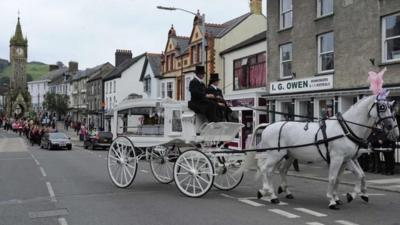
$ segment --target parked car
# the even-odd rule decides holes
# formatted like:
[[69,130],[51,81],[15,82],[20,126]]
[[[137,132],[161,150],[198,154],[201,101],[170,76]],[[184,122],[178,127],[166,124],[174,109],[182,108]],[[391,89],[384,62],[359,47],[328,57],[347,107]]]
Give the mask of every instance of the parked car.
[[111,132],[97,131],[94,135],[88,134],[84,139],[84,148],[87,149],[89,149],[88,148],[92,150],[96,148],[96,147],[100,147],[104,149],[106,149],[110,147],[113,140],[113,136]]
[[43,148],[49,149],[49,150],[61,148],[67,148],[65,149],[71,150],[72,148],[72,144],[70,138],[64,133],[59,132],[55,132],[53,133],[45,133],[42,138],[41,140],[40,147]]

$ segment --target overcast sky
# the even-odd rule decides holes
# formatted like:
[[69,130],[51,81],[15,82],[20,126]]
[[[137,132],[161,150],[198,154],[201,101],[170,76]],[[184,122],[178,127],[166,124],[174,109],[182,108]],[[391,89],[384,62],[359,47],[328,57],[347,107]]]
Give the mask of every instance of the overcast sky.
[[116,49],[129,49],[133,51],[133,55],[138,55],[145,52],[161,53],[165,46],[169,28],[173,23],[178,35],[190,36],[194,16],[180,11],[167,11],[156,9],[156,5],[173,6],[182,8],[192,11],[199,9],[206,14],[206,22],[217,23],[222,23],[245,13],[249,12],[249,0],[0,0],[0,58],[9,59],[9,39],[14,33],[19,9],[23,33],[28,36],[28,61],[39,61],[50,64],[61,61],[65,64],[72,60],[78,61],[80,69],[94,66],[108,61],[114,65],[114,54]]

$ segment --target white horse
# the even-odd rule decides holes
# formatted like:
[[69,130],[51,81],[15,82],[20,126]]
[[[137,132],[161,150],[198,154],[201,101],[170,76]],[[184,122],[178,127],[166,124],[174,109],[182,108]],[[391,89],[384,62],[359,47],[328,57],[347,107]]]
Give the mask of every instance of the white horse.
[[[399,132],[395,118],[391,111],[393,102],[388,102],[386,98],[389,93],[384,91],[380,94],[366,97],[359,101],[341,116],[339,115],[326,120],[326,137],[329,141],[327,145],[328,149],[324,143],[319,142],[319,145],[307,145],[324,139],[319,123],[308,123],[308,129],[305,129],[305,123],[299,122],[279,122],[273,123],[266,127],[262,133],[261,141],[256,148],[263,149],[280,149],[278,150],[272,150],[261,153],[248,153],[243,164],[243,170],[249,169],[256,161],[263,181],[263,186],[256,195],[260,198],[266,195],[270,195],[271,203],[279,203],[272,181],[273,171],[278,167],[281,177],[281,184],[278,192],[286,191],[288,199],[294,197],[287,188],[286,179],[286,173],[295,158],[303,162],[316,162],[324,160],[323,158],[330,158],[327,196],[329,201],[329,208],[334,209],[338,209],[338,205],[341,204],[337,192],[337,188],[339,183],[338,178],[346,167],[354,173],[361,182],[355,185],[354,192],[348,195],[348,199],[360,194],[364,200],[369,200],[366,194],[365,177],[364,173],[356,159],[360,155],[366,151],[360,149],[360,145],[369,135],[374,128],[383,129],[391,140],[395,140],[399,137]],[[279,164],[285,156],[289,158],[280,167]],[[302,147],[297,147],[300,145],[306,145]]]

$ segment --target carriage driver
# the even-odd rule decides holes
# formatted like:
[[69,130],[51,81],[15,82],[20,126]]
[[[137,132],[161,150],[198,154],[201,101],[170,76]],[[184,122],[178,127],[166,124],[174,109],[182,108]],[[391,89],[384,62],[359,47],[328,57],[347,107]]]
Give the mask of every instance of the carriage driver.
[[188,103],[188,107],[195,112],[201,114],[205,115],[209,122],[218,122],[219,120],[217,116],[217,103],[208,99],[212,97],[212,94],[206,94],[206,87],[202,79],[204,79],[205,71],[203,66],[197,66],[195,71],[196,75],[190,82],[189,86],[189,90],[191,94],[191,99]]
[[217,103],[217,111],[220,121],[229,121],[230,113],[231,115],[232,111],[227,104],[223,97],[222,90],[218,88],[219,82],[220,81],[218,73],[214,73],[210,74],[210,79],[209,84],[206,90],[207,97],[208,96],[210,96],[211,93],[211,97],[208,97],[208,98],[216,103]]

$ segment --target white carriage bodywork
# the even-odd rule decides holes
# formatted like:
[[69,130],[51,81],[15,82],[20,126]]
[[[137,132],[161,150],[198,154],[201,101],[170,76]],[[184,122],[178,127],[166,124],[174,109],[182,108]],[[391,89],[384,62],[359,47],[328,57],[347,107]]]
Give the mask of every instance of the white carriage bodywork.
[[[135,147],[150,147],[172,143],[183,145],[187,145],[205,142],[210,143],[231,141],[237,134],[243,126],[242,124],[229,122],[207,123],[204,117],[195,113],[189,109],[186,102],[169,99],[129,99],[120,103],[114,110],[114,122],[112,125],[113,136],[116,137],[122,134],[118,132],[124,127],[118,124],[122,122],[119,118],[119,112],[135,108],[143,108],[154,109],[153,113],[159,113],[164,119],[164,123],[157,128],[161,129],[162,133],[154,134],[148,133],[144,135],[143,132],[136,132],[136,134],[131,134],[127,133],[126,136],[135,142]],[[142,124],[138,124],[137,129],[141,130],[146,129],[151,130],[151,125],[147,126]],[[178,127],[177,130],[174,125]]]
[[235,154],[224,155],[221,151],[230,151],[224,147],[224,143],[229,142],[238,134],[243,124],[228,122],[207,123],[203,116],[196,114],[188,108],[187,102],[177,101],[170,99],[145,99],[138,98],[124,100],[114,110],[114,122],[111,127],[115,138],[108,153],[108,169],[111,180],[117,187],[126,188],[132,183],[136,176],[138,161],[144,157],[150,155],[150,166],[155,179],[161,183],[166,184],[174,181],[180,192],[189,197],[200,197],[207,193],[212,186],[222,190],[230,190],[239,185],[243,177],[243,173],[234,173],[239,169],[242,158]]

